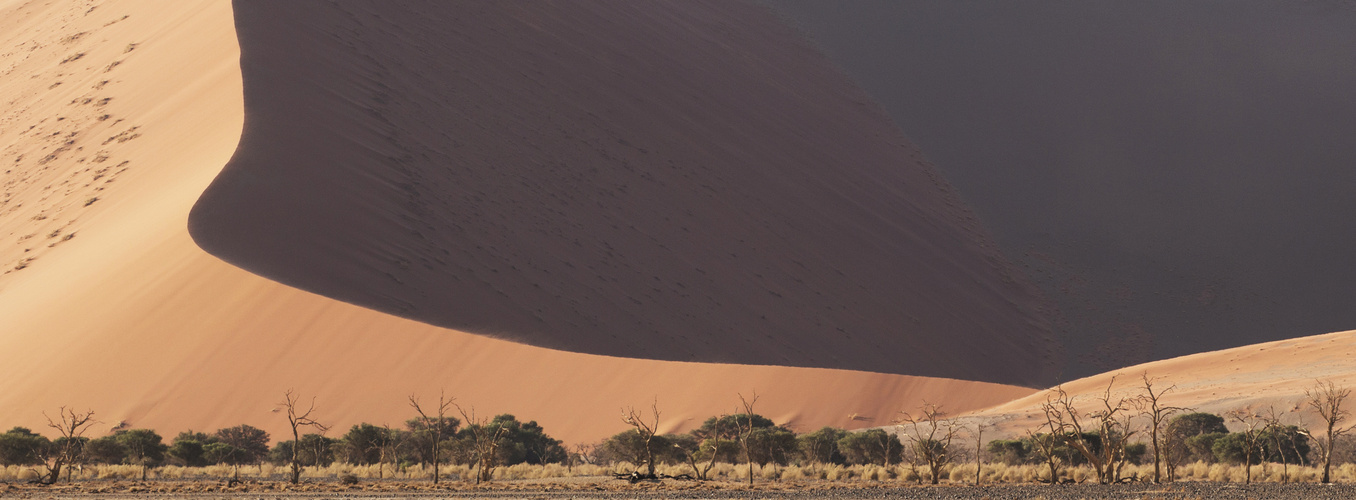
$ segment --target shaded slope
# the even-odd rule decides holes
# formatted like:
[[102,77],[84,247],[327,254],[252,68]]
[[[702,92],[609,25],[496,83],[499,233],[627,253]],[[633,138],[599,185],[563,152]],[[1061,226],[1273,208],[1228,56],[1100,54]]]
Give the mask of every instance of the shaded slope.
[[[553,435],[571,442],[591,442],[626,428],[617,418],[618,407],[660,401],[664,429],[682,430],[733,407],[736,391],[761,393],[760,412],[803,429],[827,425],[855,427],[888,420],[898,408],[926,399],[964,408],[988,406],[1031,392],[1025,388],[953,380],[832,370],[627,360],[554,351],[443,329],[334,301],[261,278],[204,253],[186,232],[189,209],[235,151],[244,119],[238,53],[230,3],[159,0],[0,2],[0,168],[5,185],[0,252],[9,271],[0,278],[0,429],[18,425],[41,430],[59,405],[93,409],[101,423],[92,438],[117,425],[156,428],[164,435],[248,423],[283,437],[286,424],[275,405],[288,387],[317,398],[317,416],[339,430],[361,421],[398,426],[412,415],[404,398],[411,393],[429,395],[443,389],[483,413],[510,413],[537,420]],[[16,270],[24,254],[39,256]]]
[[975,208],[1008,256],[1021,264],[1059,305],[1068,322],[1071,375],[1078,376],[1150,360],[1356,326],[1356,272],[1354,224],[1356,180],[1356,64],[1356,7],[1349,1],[965,2],[893,1],[830,2],[770,0],[799,24],[881,104]]
[[865,96],[761,7],[737,2],[450,4],[443,2],[240,2],[236,2],[245,91],[246,122],[240,149],[193,210],[189,229],[202,248],[250,271],[327,296],[417,320],[563,350],[646,358],[830,367],[1029,384],[1049,381],[1050,342],[1037,298],[1014,275],[949,189]]

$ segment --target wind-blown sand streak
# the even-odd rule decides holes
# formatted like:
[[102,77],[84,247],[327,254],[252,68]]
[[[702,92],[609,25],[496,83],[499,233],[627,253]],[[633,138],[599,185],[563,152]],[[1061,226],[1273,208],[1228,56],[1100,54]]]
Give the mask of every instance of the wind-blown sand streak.
[[[441,388],[483,413],[506,412],[537,420],[552,434],[571,442],[591,441],[621,430],[618,407],[659,401],[665,430],[686,429],[697,419],[733,409],[736,392],[759,392],[759,412],[802,429],[826,425],[857,427],[887,421],[896,410],[929,398],[960,410],[988,406],[1031,392],[1025,388],[963,381],[838,370],[647,361],[552,351],[439,328],[328,299],[266,280],[210,256],[196,246],[186,231],[189,209],[235,151],[244,119],[236,37],[229,3],[111,0],[83,2],[0,2],[0,161],[6,171],[0,254],[10,272],[0,277],[0,424],[43,429],[42,413],[63,405],[94,409],[107,428],[121,423],[168,432],[250,423],[280,436],[284,425],[275,404],[288,387],[317,398],[319,418],[341,430],[359,421],[398,425],[411,414],[404,401],[411,392],[431,397]],[[36,251],[41,255],[16,271],[17,262]]]

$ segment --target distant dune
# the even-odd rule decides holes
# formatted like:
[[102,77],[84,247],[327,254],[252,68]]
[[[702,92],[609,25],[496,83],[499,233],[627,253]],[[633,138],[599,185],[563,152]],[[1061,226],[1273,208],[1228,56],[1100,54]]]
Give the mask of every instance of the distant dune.
[[1349,0],[1132,1],[1096,0],[1073,2],[1042,0],[967,2],[920,0],[767,0],[808,34],[881,105],[975,209],[1006,255],[1058,305],[1061,341],[1067,348],[1066,380],[1156,359],[1356,327],[1356,195],[1356,16],[1356,3]]
[[[1155,380],[1155,390],[1171,389],[1163,399],[1163,405],[1183,407],[1222,415],[1236,409],[1265,413],[1272,406],[1286,424],[1318,425],[1317,416],[1302,403],[1305,390],[1313,388],[1318,381],[1332,382],[1339,387],[1356,390],[1356,330],[1252,345],[1191,355],[1132,366],[1068,382],[1062,386],[1074,399],[1077,408],[1090,412],[1114,378],[1112,398],[1139,396],[1142,392],[1142,376],[1147,375]],[[1033,430],[1042,416],[1038,405],[1045,402],[1049,392],[1043,391],[971,415],[995,424],[997,429],[1009,435],[1019,435],[1028,430]]]
[[[438,327],[341,302],[262,278],[203,252],[188,235],[189,211],[233,155],[254,119],[242,79],[232,6],[226,2],[112,0],[68,2],[0,2],[0,155],[4,184],[0,223],[0,382],[0,425],[44,429],[43,412],[65,405],[96,410],[103,431],[118,424],[155,428],[168,435],[189,428],[205,430],[248,422],[281,436],[284,423],[276,404],[289,387],[317,399],[319,417],[340,431],[360,421],[398,425],[411,415],[404,398],[413,393],[432,398],[441,388],[483,413],[510,413],[540,422],[551,434],[571,442],[593,441],[624,429],[617,415],[619,407],[659,401],[664,431],[693,428],[697,420],[734,409],[736,392],[761,394],[758,411],[803,431],[823,425],[862,427],[888,421],[895,411],[928,399],[955,409],[980,409],[1030,393],[1030,389],[1008,385],[846,370],[642,360],[561,352]],[[353,156],[323,157],[336,168],[324,172],[312,154],[332,155],[324,149],[296,149],[288,160],[272,163],[289,182],[345,187],[360,192],[328,203],[329,196],[305,185],[272,184],[299,203],[297,209],[315,216],[313,202],[344,216],[376,214],[377,219],[316,217],[315,228],[300,227],[289,210],[249,221],[241,230],[276,223],[305,235],[288,262],[320,261],[326,265],[354,265],[332,279],[361,280],[393,298],[432,308],[415,291],[444,292],[419,274],[447,277],[439,269],[419,271],[424,261],[412,258],[409,272],[383,259],[395,255],[434,258],[405,232],[424,229],[418,206],[382,193],[400,193],[410,183],[382,169],[402,167],[402,161],[387,162],[378,155],[397,152],[384,135],[393,130],[421,136],[441,130],[407,124],[408,129],[391,129],[379,113],[327,102],[342,116],[307,116],[307,130],[278,132],[288,139],[306,135],[354,141],[370,149],[339,141],[333,149]],[[956,279],[958,269],[975,274],[954,284],[975,297],[950,309],[944,286],[938,298],[896,305],[927,319],[950,314],[956,325],[1004,327],[987,339],[989,347],[1037,356],[1042,348],[1039,322],[1022,323],[1027,313],[1019,282],[1000,283],[1002,264],[978,245],[983,239],[946,222],[963,209],[929,204],[948,200],[917,163],[896,162],[900,171],[877,179],[844,165],[835,178],[853,180],[858,185],[838,185],[847,201],[862,195],[861,210],[886,208],[877,196],[882,186],[901,190],[915,216],[895,220],[921,235],[911,240],[881,226],[883,218],[863,218],[863,224],[883,230],[879,239],[840,241],[849,256],[854,248],[916,250],[932,236],[944,237],[930,253],[894,255],[901,265],[922,268],[935,261],[941,274],[924,273],[918,280]],[[382,100],[348,91],[360,87],[379,94],[387,81],[363,62],[368,43],[392,43],[355,35],[332,11],[309,20],[277,14],[309,37],[315,56],[292,61],[298,76],[306,76],[308,65],[337,65],[355,70],[340,80],[325,80],[290,98],[306,101],[308,92],[347,96],[363,107]],[[788,242],[767,238],[747,247],[749,267],[710,264],[708,281],[683,282],[696,291],[731,274],[758,272],[769,280],[767,287],[793,299],[797,285],[771,283],[795,278],[823,280],[825,295],[848,294],[824,303],[861,312],[885,303],[843,288],[843,283],[823,276],[828,260],[810,259],[812,247],[776,250]],[[839,344],[816,359],[824,361],[877,350],[874,344],[915,353],[894,359],[892,371],[923,371],[939,363],[912,362],[936,344],[935,358],[960,361],[971,338],[961,331],[951,336],[896,329],[852,331],[853,339],[807,344],[806,350]],[[775,224],[769,208],[732,213],[730,222],[708,219],[734,201],[706,206],[708,223],[729,224],[709,230],[690,223],[691,232],[718,231],[720,236],[750,238],[793,229]],[[862,158],[895,161],[894,151],[913,151],[883,129],[878,143],[837,130],[826,123],[802,128],[801,142],[823,144],[808,136],[823,132],[872,153]],[[692,332],[694,346],[706,334],[714,346],[725,342],[736,355],[758,351],[737,344],[767,343],[769,352],[791,354],[782,348],[801,338],[763,340],[764,330],[728,333]],[[511,274],[531,248],[498,247],[501,256],[475,266],[476,278]],[[814,272],[777,274],[752,264],[755,254],[783,259],[796,254]],[[992,378],[1016,360],[976,347],[971,372]],[[598,135],[591,145],[579,144],[601,167],[621,168],[600,155],[620,155],[630,147]],[[307,245],[347,243],[334,235],[363,236],[362,229],[388,238],[379,249],[360,237],[351,251],[370,253],[345,256],[340,249]],[[484,195],[482,204],[455,205],[487,217],[513,208]],[[489,108],[505,103],[478,101],[453,114],[477,112],[488,128],[496,115]],[[467,195],[453,179],[409,169],[456,196]],[[642,187],[647,180],[616,177],[637,194],[663,201],[660,191]],[[636,330],[617,344],[657,350],[668,344],[646,345],[647,332]],[[1037,364],[1013,369],[1013,379],[1028,382],[1047,376]],[[661,237],[659,222],[642,212],[635,232]],[[374,160],[369,174],[377,185],[356,182],[355,159]],[[772,185],[782,177],[803,179],[812,172],[768,170],[762,179]],[[676,264],[679,254],[658,253],[632,265]],[[543,244],[552,256],[572,255],[568,244],[546,238]],[[869,118],[883,127],[887,120],[871,112],[845,116],[844,127]],[[448,137],[467,147],[494,139],[492,134]],[[877,261],[841,263],[840,270],[860,276],[867,265],[886,265]],[[472,302],[478,307],[521,307],[528,299],[495,303],[488,300]],[[927,180],[929,187],[911,188],[889,183],[900,178]],[[563,275],[560,286],[575,286],[596,276]],[[829,90],[851,89],[820,67]],[[753,219],[770,224],[770,228],[750,227],[747,236],[732,233]],[[613,287],[638,285],[619,269],[608,270],[619,280]],[[690,165],[705,157],[674,151],[662,150]],[[469,238],[448,250],[471,252],[469,244],[498,244]],[[820,225],[828,222],[807,209],[791,213]],[[392,96],[386,102],[408,108],[426,103]],[[660,134],[643,119],[621,125]],[[378,54],[391,65],[402,62],[399,50]],[[751,92],[748,103],[761,113],[769,105]],[[798,198],[803,205],[830,195],[820,191]],[[899,278],[904,272],[881,267],[881,277]],[[886,355],[872,355],[862,364],[885,363]],[[358,12],[363,23],[378,23],[371,12]],[[404,47],[417,52],[441,47],[409,44]],[[331,293],[349,290],[339,283],[319,291]],[[231,209],[250,200],[219,200]],[[683,241],[666,236],[660,243],[674,247]],[[678,284],[667,280],[654,286],[669,291]],[[672,134],[701,132],[684,124]],[[722,147],[733,150],[745,141],[727,140]],[[767,312],[811,313],[768,306]],[[739,177],[731,164],[710,163],[732,169],[721,175]],[[413,33],[381,34],[414,41]],[[835,147],[829,153],[848,156],[854,151]],[[617,304],[640,317],[638,305]],[[757,21],[764,14],[735,8]],[[396,287],[386,272],[410,284]],[[899,285],[922,294],[922,284]],[[590,263],[582,258],[571,263],[585,270]],[[278,201],[260,194],[261,207]],[[565,265],[543,261],[555,273]],[[577,204],[596,199],[580,192]],[[439,112],[413,113],[433,120]],[[533,149],[517,143],[495,147]],[[806,93],[807,107],[820,98]],[[844,229],[831,235],[865,234]],[[525,114],[538,107],[509,108]],[[785,147],[810,155],[793,142]],[[429,229],[429,237],[451,238]],[[788,126],[777,119],[763,126]],[[891,248],[891,234],[903,242]],[[758,294],[750,302],[772,301]],[[537,99],[532,91],[516,97]],[[730,280],[748,286],[755,280]],[[477,161],[490,162],[487,151]],[[833,219],[846,226],[856,221]],[[496,80],[477,82],[487,88]]]
[[244,82],[245,122],[239,149],[192,210],[188,228],[203,249],[251,272],[325,296],[432,324],[562,350],[638,358],[836,368],[1032,385],[1052,383],[1057,350],[1040,296],[996,250],[974,217],[875,104],[769,10],[753,3],[720,1],[449,4],[441,1],[241,2],[235,4]]

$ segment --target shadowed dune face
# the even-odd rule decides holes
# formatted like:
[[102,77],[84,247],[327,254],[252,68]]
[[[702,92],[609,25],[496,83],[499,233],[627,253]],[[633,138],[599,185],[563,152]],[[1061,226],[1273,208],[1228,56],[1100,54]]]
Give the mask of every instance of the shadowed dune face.
[[874,97],[969,201],[1003,248],[1059,305],[1067,324],[1070,374],[1079,376],[1150,360],[1294,336],[1348,329],[1356,324],[1356,238],[1351,216],[1356,213],[1356,92],[1356,5],[1349,1],[943,2],[886,0],[849,2],[774,0],[770,2],[797,22]]
[[41,431],[59,406],[94,410],[101,423],[92,438],[117,425],[155,429],[168,436],[186,429],[209,430],[245,423],[263,428],[276,438],[291,435],[277,402],[289,387],[317,401],[317,417],[339,431],[361,422],[398,426],[412,415],[406,396],[434,397],[441,389],[484,414],[509,413],[538,422],[553,436],[571,443],[593,442],[625,429],[617,409],[658,400],[663,431],[684,431],[734,407],[736,392],[760,394],[758,412],[803,431],[829,425],[853,428],[890,421],[896,411],[927,399],[959,412],[994,405],[1032,392],[1022,387],[947,379],[841,370],[643,360],[561,352],[441,328],[329,299],[261,278],[201,251],[186,232],[190,209],[235,152],[246,117],[236,36],[230,2],[161,0],[0,1],[0,170],[4,184],[0,237],[0,310],[0,430],[18,425]]
[[630,357],[842,368],[1028,384],[1050,382],[1056,350],[1039,296],[1006,262],[951,190],[867,97],[763,7],[737,2],[613,2],[450,5],[444,2],[238,2],[234,3],[245,95],[245,127],[238,151],[194,207],[189,226],[194,240],[211,254],[260,275],[336,299],[429,323],[557,349]]

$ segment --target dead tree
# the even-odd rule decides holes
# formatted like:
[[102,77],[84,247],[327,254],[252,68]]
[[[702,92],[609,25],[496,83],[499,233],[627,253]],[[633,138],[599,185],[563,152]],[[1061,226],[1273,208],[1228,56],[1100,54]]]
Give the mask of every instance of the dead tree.
[[1313,441],[1319,445],[1323,468],[1322,483],[1329,483],[1331,479],[1330,473],[1333,450],[1338,438],[1352,430],[1352,426],[1343,427],[1343,422],[1350,416],[1350,412],[1342,408],[1345,399],[1350,396],[1351,390],[1347,388],[1339,388],[1331,381],[1317,381],[1315,386],[1305,391],[1304,403],[1317,412],[1322,422],[1324,434],[1315,438],[1308,430],[1304,431]]
[[1283,467],[1282,474],[1282,482],[1289,482],[1288,465],[1289,461],[1285,452],[1282,440],[1288,438],[1292,441],[1292,448],[1294,448],[1293,439],[1293,434],[1286,431],[1281,415],[1277,411],[1274,405],[1270,405],[1262,417],[1264,424],[1264,430],[1263,434],[1269,437],[1276,453],[1276,457],[1281,461]]
[[930,484],[939,484],[941,470],[952,462],[951,443],[961,426],[953,419],[948,418],[940,406],[924,402],[916,416],[906,412],[900,412],[900,416],[893,422],[900,431],[910,438],[914,457],[928,467]]
[[455,398],[448,398],[442,390],[436,408],[431,408],[436,415],[432,416],[422,408],[418,399],[413,394],[408,397],[410,406],[418,413],[420,422],[423,424],[425,432],[429,433],[431,440],[431,451],[433,470],[433,484],[438,484],[440,477],[441,447],[442,436],[447,418],[446,414],[453,405]]
[[719,455],[719,450],[721,431],[721,424],[727,415],[723,414],[715,418],[713,431],[711,437],[706,440],[710,445],[710,458],[704,466],[699,466],[697,462],[697,455],[702,449],[703,442],[697,442],[697,449],[693,452],[685,453],[687,461],[694,472],[694,476],[697,480],[702,481],[708,480],[710,470],[713,468]]
[[43,465],[47,470],[40,484],[49,485],[58,482],[63,467],[72,465],[80,458],[84,447],[84,433],[96,422],[93,418],[94,411],[77,412],[64,406],[58,409],[58,418],[54,419],[43,412],[49,427],[55,429],[59,436],[50,446],[36,450]]
[[286,415],[294,438],[291,448],[291,474],[290,483],[299,484],[301,469],[299,451],[300,446],[299,431],[301,427],[313,427],[321,432],[328,431],[328,426],[320,423],[310,416],[314,410],[315,397],[314,397],[305,411],[300,411],[298,404],[299,398],[291,388],[285,392],[284,402],[279,403],[286,408]]
[[[1117,481],[1118,462],[1124,459],[1124,445],[1134,433],[1128,426],[1128,418],[1124,423],[1119,419],[1130,410],[1130,401],[1125,398],[1114,398],[1111,393],[1116,377],[1112,377],[1106,389],[1098,400],[1099,406],[1094,410],[1083,414],[1074,406],[1074,398],[1066,393],[1061,387],[1057,388],[1058,396],[1054,402],[1061,408],[1061,412],[1066,418],[1062,433],[1064,442],[1083,456],[1094,469],[1099,483],[1108,484]],[[1086,436],[1089,432],[1098,435],[1101,441],[1100,450]]]
[[738,417],[734,418],[737,428],[739,441],[743,449],[748,466],[749,480],[750,487],[754,484],[753,466],[753,462],[751,458],[751,438],[754,427],[753,421],[754,411],[754,405],[759,398],[755,390],[752,394],[751,399],[746,399],[742,394],[738,394],[747,421],[744,425],[740,423]]
[[976,450],[975,460],[976,464],[976,472],[975,485],[979,485],[981,481],[982,471],[982,464],[983,442],[982,440],[984,424],[977,421],[975,430]]
[[[1144,416],[1148,417],[1154,464],[1154,472],[1153,481],[1156,485],[1162,482],[1162,466],[1164,455],[1169,447],[1163,442],[1164,436],[1159,435],[1167,421],[1175,414],[1186,410],[1186,408],[1165,405],[1162,400],[1163,396],[1175,389],[1175,385],[1156,391],[1154,387],[1155,379],[1149,378],[1147,371],[1142,374],[1142,386],[1144,393],[1135,402]],[[1168,481],[1172,481],[1175,476],[1175,468],[1169,463]]]
[[575,451],[573,455],[577,456],[581,464],[586,464],[591,465],[597,463],[597,455],[599,446],[596,444],[577,444],[573,446]]
[[475,484],[492,481],[492,472],[495,466],[497,448],[506,430],[503,425],[495,424],[491,430],[491,420],[487,418],[477,419],[474,407],[468,411],[454,402],[453,405],[463,417],[467,430],[471,432],[473,451],[475,455],[478,469]]
[[1245,484],[1250,484],[1252,460],[1255,454],[1259,453],[1258,446],[1261,436],[1261,427],[1265,424],[1260,415],[1241,409],[1236,409],[1226,413],[1226,418],[1242,425],[1244,429],[1242,433],[1245,443],[1244,455],[1245,477]]
[[1059,470],[1062,460],[1058,453],[1059,448],[1063,444],[1066,424],[1066,419],[1063,409],[1057,402],[1066,396],[1061,386],[1058,386],[1047,395],[1047,400],[1040,405],[1045,421],[1036,430],[1026,432],[1036,452],[1048,466],[1050,484],[1059,482]]
[[380,479],[384,477],[383,469],[385,463],[390,462],[393,478],[398,471],[400,449],[404,444],[407,439],[406,435],[383,424],[383,438],[378,445],[378,449],[380,454],[378,471]]
[[631,426],[638,434],[643,444],[647,469],[646,479],[656,479],[655,464],[654,456],[651,444],[656,433],[660,416],[660,412],[657,407],[657,399],[651,404],[651,419],[646,419],[643,411],[637,410],[632,406],[622,410],[621,418],[624,423]]

